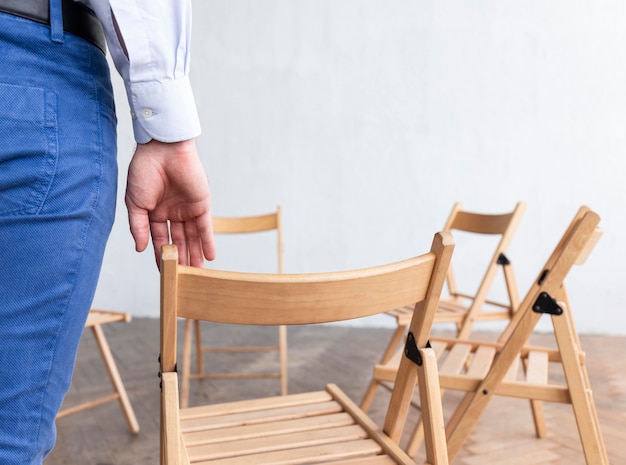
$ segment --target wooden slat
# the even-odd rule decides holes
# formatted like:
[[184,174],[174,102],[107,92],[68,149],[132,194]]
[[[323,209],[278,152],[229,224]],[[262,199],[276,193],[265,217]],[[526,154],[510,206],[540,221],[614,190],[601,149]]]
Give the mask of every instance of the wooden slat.
[[271,346],[236,346],[227,347],[229,346],[219,347],[203,347],[201,352],[212,353],[236,353],[247,352],[272,351],[276,351],[280,348],[277,346]]
[[342,391],[335,384],[328,384],[327,389],[336,401],[340,403],[344,408],[360,426],[366,430],[369,434],[381,447],[384,452],[392,457],[400,465],[414,465],[413,461],[399,446],[399,445],[395,442],[370,418]]
[[467,362],[469,354],[470,354],[471,346],[467,344],[459,343],[454,346],[451,350],[447,352],[445,359],[440,365],[439,369],[439,373],[444,374],[457,374],[461,372]]
[[284,451],[263,453],[255,455],[253,459],[245,456],[220,459],[213,461],[206,461],[196,462],[197,465],[296,465],[316,463],[322,463],[334,460],[353,457],[358,457],[377,454],[381,451],[380,447],[374,440],[362,440],[300,448]]
[[530,352],[527,357],[526,376],[526,381],[531,384],[537,384],[539,385],[548,383],[548,371],[549,367],[548,354],[540,352]]
[[363,439],[367,438],[367,433],[357,424],[343,427],[304,431],[259,438],[231,441],[196,447],[188,447],[188,453],[191,461],[212,460],[240,455],[249,455],[281,450],[323,445]]
[[280,378],[281,374],[280,372],[252,372],[248,373],[213,373],[193,374],[189,376],[189,379],[212,379],[223,380],[246,379],[261,379]]
[[515,381],[517,382],[503,382],[496,390],[496,395],[529,399],[559,403],[571,403],[571,397],[567,387],[563,385],[530,384],[530,383]]
[[503,379],[506,382],[514,381],[517,377],[518,372],[520,363],[520,358],[518,355],[512,362]]
[[342,408],[335,402],[326,402],[307,405],[262,410],[250,412],[245,412],[228,415],[181,421],[181,429],[184,433],[194,431],[207,430],[217,428],[222,428],[241,425],[300,418],[341,412]]
[[465,313],[467,310],[467,306],[463,302],[456,298],[443,298],[440,299],[438,311],[445,311],[454,313],[458,314],[459,313]]
[[395,465],[396,461],[389,457],[380,455],[379,456],[367,457],[362,457],[350,459],[328,462],[329,465],[391,465]]
[[431,346],[436,355],[438,359],[446,349],[448,345],[448,343],[431,340]]
[[495,348],[491,347],[480,347],[474,352],[474,356],[470,365],[466,373],[470,377],[483,378],[486,374],[491,366],[496,353]]
[[248,412],[270,408],[284,407],[331,401],[332,397],[325,391],[316,391],[299,394],[293,394],[286,396],[279,396],[239,401],[181,409],[180,417],[181,421],[191,419],[243,412]]
[[[548,385],[537,385],[519,381],[508,382],[504,382],[496,388],[495,393],[497,395],[527,399],[533,399],[558,403],[572,403],[566,386]],[[476,391],[483,378],[481,377],[469,377],[465,375],[448,375],[444,374],[440,376],[440,384],[442,388],[470,392]]]
[[290,432],[306,431],[314,429],[334,428],[354,424],[353,420],[345,411],[341,413],[290,420],[277,421],[267,424],[258,424],[238,426],[212,430],[208,435],[206,431],[184,433],[185,443],[189,446],[196,446],[240,439],[244,439],[255,438],[274,435]]

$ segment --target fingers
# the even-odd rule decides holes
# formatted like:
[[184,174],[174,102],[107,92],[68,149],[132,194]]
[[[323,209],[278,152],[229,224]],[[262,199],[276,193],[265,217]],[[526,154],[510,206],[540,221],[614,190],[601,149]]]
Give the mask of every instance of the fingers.
[[197,218],[196,223],[197,231],[202,249],[202,253],[207,260],[215,260],[216,251],[213,230],[210,213]]
[[131,234],[134,240],[136,251],[141,252],[145,250],[148,244],[150,234],[149,229],[149,219],[147,211],[136,207],[131,203],[127,201],[128,216]]
[[151,220],[147,211],[129,206],[128,211],[128,217],[130,225],[130,231],[135,241],[135,249],[139,252],[143,252],[148,245],[148,240],[151,235],[155,259],[158,267],[161,260],[161,247],[171,242],[178,247],[178,254],[181,265],[189,265],[201,268],[204,266],[204,259],[213,260],[215,256],[215,241],[213,235],[213,228],[210,215],[205,215],[186,222],[173,222]]
[[198,232],[195,221],[185,222],[185,232],[189,254],[189,261],[192,266],[199,267],[203,267],[204,263],[204,257],[202,249],[202,244],[198,235]]
[[[168,224],[166,221],[161,222],[159,221],[150,221],[150,232],[152,237],[152,241],[157,265],[160,269],[160,264],[161,250],[162,246],[170,243],[170,234]],[[181,256],[181,252],[179,250],[179,257]]]
[[170,232],[172,243],[176,245],[178,249],[179,261],[180,265],[189,265],[189,252],[188,245],[189,243],[185,231],[185,223],[181,222],[170,222]]
[[[202,222],[202,234],[198,224],[197,219],[184,222],[170,222],[168,227],[168,222],[163,222],[151,221],[150,228],[156,257],[158,263],[160,255],[160,250],[162,246],[171,242],[177,246],[179,257],[179,263],[183,265],[189,265],[197,267],[203,267],[205,258],[212,260],[215,255],[215,249],[211,224],[209,219],[208,225]],[[205,243],[209,244],[205,248]]]

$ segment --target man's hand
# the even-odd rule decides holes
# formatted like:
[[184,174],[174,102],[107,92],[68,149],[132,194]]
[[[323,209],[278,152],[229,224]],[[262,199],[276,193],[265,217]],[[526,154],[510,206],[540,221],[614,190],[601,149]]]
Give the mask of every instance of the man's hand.
[[158,267],[160,260],[160,247],[171,242],[177,245],[181,263],[199,267],[203,267],[204,259],[213,260],[215,256],[215,249],[210,211],[210,194],[208,181],[198,155],[194,140],[172,143],[164,143],[153,140],[148,143],[138,145],[129,167],[125,201],[128,211],[131,234],[135,240],[136,250],[140,252],[146,249],[151,234]]

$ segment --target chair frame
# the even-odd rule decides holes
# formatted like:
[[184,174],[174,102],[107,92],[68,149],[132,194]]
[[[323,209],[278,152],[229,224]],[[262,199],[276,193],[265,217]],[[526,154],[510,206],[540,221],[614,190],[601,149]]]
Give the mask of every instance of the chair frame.
[[[461,202],[456,202],[444,226],[444,231],[454,232],[455,230],[485,235],[501,235],[500,239],[492,255],[480,284],[474,296],[459,291],[452,264],[448,269],[446,280],[448,295],[441,297],[438,310],[435,316],[434,323],[456,323],[458,338],[468,338],[476,321],[510,320],[519,304],[519,295],[512,264],[505,254],[517,229],[526,207],[525,202],[518,202],[511,212],[499,214],[486,214],[464,211]],[[385,365],[391,361],[407,333],[407,327],[411,320],[413,309],[410,305],[385,313],[396,319],[396,328],[378,364]],[[499,269],[502,270],[509,302],[505,303],[488,300],[488,295]],[[387,387],[374,378],[369,385],[361,403],[361,408],[368,411],[380,386]],[[493,310],[485,311],[484,306],[488,306]],[[498,311],[492,309],[499,307]]]
[[95,309],[91,309],[85,324],[85,328],[90,328],[94,336],[114,390],[114,393],[81,403],[75,406],[62,409],[57,415],[57,419],[95,407],[108,402],[118,400],[124,415],[130,431],[136,434],[140,431],[138,422],[110,348],[102,327],[103,324],[119,322],[131,322],[131,316],[129,313]]
[[[278,325],[278,345],[247,346],[239,345],[217,347],[202,345],[201,321],[188,319],[185,323],[181,392],[181,404],[183,408],[189,406],[190,381],[196,379],[243,379],[276,378],[280,379],[280,392],[282,396],[288,394],[288,355],[287,328],[282,325]],[[279,205],[274,213],[259,215],[232,217],[212,217],[213,229],[215,234],[248,234],[275,230],[277,238],[277,253],[278,273],[282,274],[284,270],[282,220],[282,210]],[[250,373],[237,372],[219,373],[205,371],[203,353],[249,353],[251,352],[278,352],[279,362],[279,371]],[[192,374],[191,365],[192,341],[195,337],[196,372]]]
[[[588,465],[608,465],[608,458],[601,433],[590,383],[585,364],[585,356],[576,331],[564,281],[572,266],[584,262],[601,234],[598,214],[583,206],[578,212],[497,343],[455,338],[431,338],[432,345],[439,358],[440,388],[467,392],[446,425],[449,459],[453,460],[469,436],[493,395],[529,399],[533,410],[537,437],[547,434],[542,412],[542,401],[572,404],[585,459]],[[527,345],[530,336],[543,314],[550,315],[558,349]],[[375,376],[391,381],[397,369],[389,363],[375,367]],[[565,384],[559,384],[549,378],[549,364],[560,364],[566,380]],[[415,455],[420,446],[422,438],[418,427],[406,450],[409,455]]]
[[[608,465],[608,458],[601,433],[589,380],[584,362],[584,353],[580,347],[564,285],[564,280],[573,265],[584,262],[599,237],[600,232],[597,228],[601,217],[586,207],[582,207],[571,224],[521,304],[518,312],[503,335],[505,341],[489,371],[479,385],[469,393],[459,407],[447,429],[448,449],[452,458],[456,455],[471,432],[491,399],[504,384],[505,377],[529,339],[532,332],[543,314],[550,314],[559,347],[559,352],[566,379],[568,399],[559,400],[572,404],[587,465]],[[547,396],[551,389],[544,386],[536,393],[527,392],[529,388],[518,390],[519,394],[536,400],[556,400]],[[560,310],[552,314],[553,305],[558,302]],[[547,395],[543,399],[539,394]]]
[[[448,464],[434,353],[426,347],[453,246],[451,235],[445,232],[436,234],[430,253],[402,262],[362,270],[308,275],[265,275],[201,269],[179,265],[176,247],[171,245],[163,247],[161,267],[161,350],[160,359],[162,380],[161,445],[161,464],[188,464],[190,459],[185,447],[186,442],[195,439],[196,433],[184,431],[180,423],[197,422],[199,417],[212,419],[222,411],[233,412],[263,410],[267,404],[283,406],[303,402],[302,397],[327,397],[353,418],[355,427],[363,431],[368,441],[375,440],[384,456],[358,458],[363,451],[351,451],[344,455],[332,453],[325,461],[340,464],[357,463],[364,464],[399,463],[409,465],[416,463],[398,446],[418,378],[429,389],[419,389],[424,411],[422,417],[426,424],[426,449],[428,462],[434,465]],[[377,426],[334,385],[328,385],[326,391],[189,408],[179,409],[176,366],[177,317],[234,324],[273,325],[312,324],[358,318],[382,312],[409,302],[418,302],[410,328],[413,343],[406,346],[409,356],[403,358],[383,429]],[[313,446],[316,461],[327,450],[323,443]],[[248,455],[230,463],[262,463]],[[238,440],[232,443],[239,454],[245,441]],[[311,457],[294,461],[288,463],[310,463]],[[266,450],[271,439],[262,439],[262,447]],[[291,457],[299,451],[291,447],[286,453]],[[214,442],[217,430],[210,430]],[[213,450],[218,446],[212,444],[208,449]]]

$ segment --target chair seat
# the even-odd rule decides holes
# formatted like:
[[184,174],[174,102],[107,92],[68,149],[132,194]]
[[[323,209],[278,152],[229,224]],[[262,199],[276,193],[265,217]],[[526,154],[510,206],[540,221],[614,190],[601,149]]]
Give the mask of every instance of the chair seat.
[[117,322],[131,322],[132,317],[129,313],[123,312],[112,311],[95,309],[91,309],[86,320],[85,327],[92,327],[95,325],[100,325],[108,323]]
[[315,464],[319,463],[377,465],[415,463],[397,445],[380,435],[381,431],[337,386],[331,384],[323,391],[188,408],[180,410],[180,423],[182,436],[190,462],[194,464],[256,464]]
[[[346,463],[379,464],[412,463],[411,459],[394,445],[395,453],[403,457],[404,461],[399,462],[383,453],[383,445],[377,443],[375,434],[370,434],[368,430],[379,430],[374,424],[359,425],[359,410],[336,385],[329,385],[326,391],[299,394],[185,409],[180,410],[181,430],[191,463],[231,464],[240,463],[268,464],[287,463]],[[287,448],[290,452],[286,459],[284,452]],[[360,415],[361,422],[366,417]]]
[[[473,341],[459,342],[453,339],[441,338],[433,338],[431,341],[432,347],[438,359],[440,385],[442,389],[449,389],[474,392],[491,367],[498,349],[503,345],[497,343]],[[503,381],[496,390],[497,395],[562,403],[572,403],[567,386],[551,380],[549,374],[550,361],[560,361],[558,350],[528,347],[519,356],[508,371]],[[374,371],[375,377],[381,381],[394,382],[402,352],[398,351],[387,363],[375,365]],[[554,380],[559,376],[555,373]]]
[[[462,324],[467,315],[468,304],[463,299],[457,298],[441,298],[439,304],[438,311],[433,322],[440,323],[451,323]],[[406,326],[410,323],[414,307],[412,306],[406,306],[386,312],[386,314],[395,318],[399,326]],[[506,319],[510,317],[510,310],[490,310],[484,309],[480,313],[476,315],[476,320],[483,321],[494,321]],[[499,307],[498,303],[486,302],[484,303]]]

